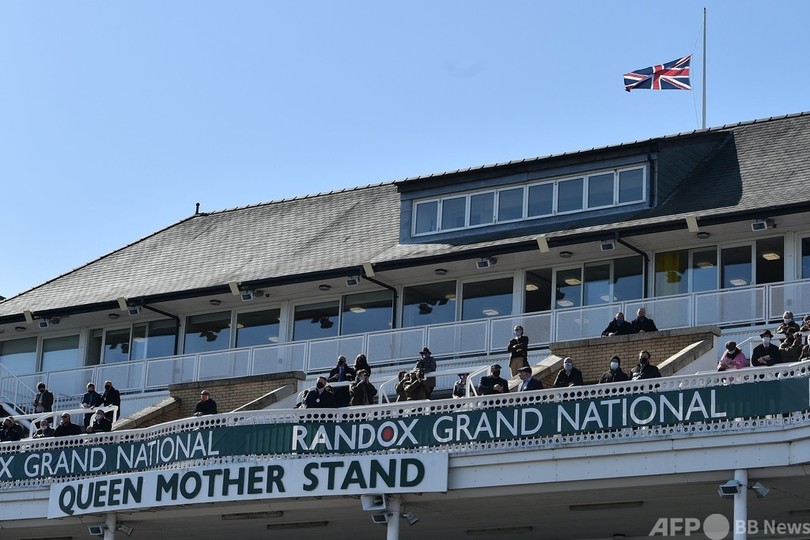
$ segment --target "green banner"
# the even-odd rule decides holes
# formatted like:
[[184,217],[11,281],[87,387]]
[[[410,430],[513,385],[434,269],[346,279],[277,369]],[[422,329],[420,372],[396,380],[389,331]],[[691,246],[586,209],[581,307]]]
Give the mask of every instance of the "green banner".
[[219,457],[260,455],[344,454],[445,446],[471,442],[502,441],[562,434],[566,435],[647,426],[672,425],[779,414],[810,409],[810,378],[792,378],[781,380],[675,391],[620,395],[549,403],[530,403],[484,409],[476,408],[472,401],[454,401],[455,408],[452,412],[418,415],[370,421],[296,423],[244,425],[206,429],[160,436],[141,441],[0,454],[0,482],[40,478],[56,478],[77,475],[149,470],[165,464]]

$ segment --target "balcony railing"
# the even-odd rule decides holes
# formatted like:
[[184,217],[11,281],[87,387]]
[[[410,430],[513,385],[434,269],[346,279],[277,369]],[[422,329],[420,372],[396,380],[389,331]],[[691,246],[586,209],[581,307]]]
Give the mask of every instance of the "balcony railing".
[[74,395],[81,393],[89,380],[99,383],[109,379],[122,391],[131,392],[165,389],[168,384],[292,371],[311,373],[323,372],[333,367],[339,353],[350,359],[361,353],[366,354],[371,365],[392,365],[414,361],[423,347],[429,347],[436,357],[481,356],[504,352],[514,325],[521,324],[530,340],[530,347],[537,348],[559,341],[598,337],[617,311],[623,311],[630,320],[639,307],[645,307],[649,317],[654,319],[659,329],[672,329],[703,325],[734,326],[752,325],[780,319],[783,311],[789,309],[799,316],[810,311],[810,279],[696,293],[641,299],[591,306],[375,332],[304,341],[134,361],[20,376],[17,382],[6,382],[7,375],[0,378],[0,389],[13,393],[26,404],[34,393],[24,396],[40,380],[45,380],[49,389],[57,394]]

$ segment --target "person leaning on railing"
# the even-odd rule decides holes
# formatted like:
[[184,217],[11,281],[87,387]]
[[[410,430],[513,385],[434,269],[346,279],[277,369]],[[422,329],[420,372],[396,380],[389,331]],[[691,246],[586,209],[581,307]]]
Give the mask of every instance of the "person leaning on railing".
[[725,345],[725,350],[718,363],[717,370],[719,371],[734,370],[749,367],[749,361],[745,355],[737,346],[736,341],[728,341]]
[[17,423],[13,417],[7,416],[4,420],[2,426],[0,429],[0,442],[13,441],[19,441],[23,436],[22,427]]
[[791,327],[786,334],[785,338],[779,346],[779,350],[781,363],[792,363],[797,361],[801,355],[802,346],[801,339],[801,334],[799,334],[795,328]]
[[773,335],[768,329],[760,334],[762,343],[754,348],[751,357],[751,367],[759,367],[772,366],[781,362],[781,357],[779,348],[771,342]]

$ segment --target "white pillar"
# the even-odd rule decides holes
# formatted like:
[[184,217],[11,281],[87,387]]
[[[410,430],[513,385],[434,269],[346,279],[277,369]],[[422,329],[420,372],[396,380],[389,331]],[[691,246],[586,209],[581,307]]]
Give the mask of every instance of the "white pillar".
[[392,495],[388,497],[387,512],[388,516],[387,529],[387,535],[386,540],[399,540],[400,512],[401,514],[401,503],[399,495]]
[[734,497],[734,511],[732,527],[733,535],[734,540],[747,540],[747,500],[748,478],[747,470],[743,469],[737,469],[734,474],[734,479],[740,484],[739,491]]

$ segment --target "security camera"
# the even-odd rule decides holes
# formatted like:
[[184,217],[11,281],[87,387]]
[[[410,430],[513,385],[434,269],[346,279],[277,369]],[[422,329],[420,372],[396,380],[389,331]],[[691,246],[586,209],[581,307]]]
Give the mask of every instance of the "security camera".
[[88,526],[88,532],[91,536],[95,536],[100,537],[104,535],[105,525],[101,524],[93,525]]
[[123,524],[119,524],[117,527],[117,531],[124,533],[127,536],[131,536],[134,531],[134,528],[130,526]]
[[376,513],[372,514],[372,519],[373,523],[380,524],[387,524],[388,522],[388,517],[387,513],[382,512],[384,513]]
[[415,516],[412,512],[405,512],[401,514],[401,517],[406,520],[409,525],[412,526],[417,523],[419,522],[419,518]]
[[740,489],[741,485],[737,480],[730,480],[718,487],[718,495],[722,498],[732,498],[736,495],[740,493]]

